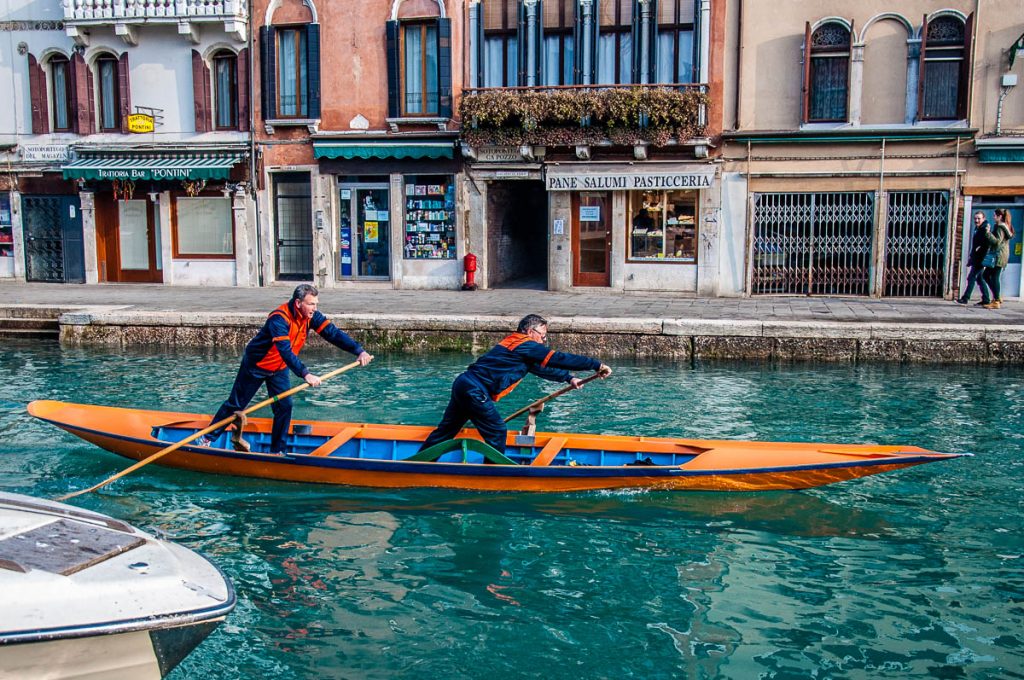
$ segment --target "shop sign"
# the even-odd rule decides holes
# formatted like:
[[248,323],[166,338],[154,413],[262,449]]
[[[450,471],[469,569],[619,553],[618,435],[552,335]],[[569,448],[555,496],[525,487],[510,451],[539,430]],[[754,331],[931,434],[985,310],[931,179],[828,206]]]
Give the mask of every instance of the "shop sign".
[[69,157],[69,145],[57,144],[47,144],[43,145],[20,145],[22,160],[26,162],[66,162]]
[[129,180],[133,181],[142,179],[163,180],[183,180],[190,179],[192,174],[192,167],[142,168],[97,168],[96,173],[98,179],[121,180]]
[[546,178],[546,187],[548,191],[613,190],[668,190],[699,189],[711,187],[714,177],[714,168],[704,167],[674,171],[636,167],[609,169],[591,166],[579,166],[570,168],[549,169]]
[[140,134],[153,132],[155,127],[155,120],[153,116],[146,114],[136,114],[127,115],[127,128],[129,132]]
[[510,146],[485,146],[478,149],[476,153],[478,162],[522,162],[524,159],[520,152],[518,147]]
[[495,172],[495,176],[498,178],[529,178],[531,173],[527,170],[502,171],[500,170]]

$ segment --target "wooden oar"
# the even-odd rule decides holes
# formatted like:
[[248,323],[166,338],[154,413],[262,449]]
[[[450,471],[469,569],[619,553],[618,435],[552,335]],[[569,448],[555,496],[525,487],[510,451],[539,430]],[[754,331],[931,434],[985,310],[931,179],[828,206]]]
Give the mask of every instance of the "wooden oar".
[[[210,433],[229,424],[236,419],[237,413],[232,415],[212,424],[134,464],[118,473],[91,487],[55,498],[56,501],[63,501],[99,489],[168,454],[179,449],[203,435]],[[238,413],[247,414],[274,403],[310,387],[309,383],[303,383],[286,391],[255,404]],[[329,372],[321,376],[321,381],[325,381],[359,366],[359,360]]]
[[[559,396],[568,392],[579,389],[570,385],[560,389],[516,411],[504,419],[504,422],[507,423],[531,409]],[[595,372],[594,374],[580,381],[580,386],[600,377],[600,372]]]

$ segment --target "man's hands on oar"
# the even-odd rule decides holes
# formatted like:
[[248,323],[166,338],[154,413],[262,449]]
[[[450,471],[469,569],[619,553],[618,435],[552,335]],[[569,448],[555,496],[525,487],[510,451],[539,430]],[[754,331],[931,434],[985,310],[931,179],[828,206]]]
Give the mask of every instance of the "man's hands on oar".
[[601,364],[597,372],[590,379],[580,379],[575,377],[570,380],[569,383],[574,389],[581,389],[585,383],[594,377],[598,377],[602,379],[609,377],[612,373],[612,369],[605,364]]
[[546,402],[570,391],[581,389],[587,383],[599,378],[603,379],[611,375],[613,369],[602,363],[598,370],[593,374],[584,379],[572,378],[567,386],[539,399],[524,407],[516,411],[503,420],[507,423],[519,416],[537,407],[542,405]]

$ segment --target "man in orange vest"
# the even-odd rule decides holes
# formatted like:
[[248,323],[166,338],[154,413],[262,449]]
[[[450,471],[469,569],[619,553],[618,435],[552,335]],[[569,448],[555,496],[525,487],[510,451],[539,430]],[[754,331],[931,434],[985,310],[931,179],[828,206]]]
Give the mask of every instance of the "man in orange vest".
[[[262,384],[266,383],[268,394],[272,397],[290,389],[289,369],[313,387],[319,387],[322,378],[310,372],[297,356],[304,345],[310,332],[315,331],[331,344],[356,356],[362,367],[374,360],[361,345],[331,323],[318,309],[318,289],[308,284],[300,284],[294,291],[290,300],[270,313],[263,327],[247,345],[230,395],[220,408],[211,422],[217,422],[246,407]],[[273,422],[270,452],[277,454],[283,453],[291,418],[292,406],[291,396],[272,404]],[[197,446],[209,446],[222,430],[218,430],[196,440]]]
[[612,374],[611,368],[596,359],[580,355],[553,351],[545,346],[548,324],[547,320],[537,314],[529,314],[519,322],[517,332],[510,335],[472,364],[453,382],[450,401],[438,426],[425,440],[420,451],[454,438],[467,421],[472,421],[487,444],[504,454],[506,445],[507,430],[495,403],[513,390],[528,372],[548,380],[568,383],[577,389],[582,387],[580,379],[573,376],[570,370],[595,370],[604,378]]

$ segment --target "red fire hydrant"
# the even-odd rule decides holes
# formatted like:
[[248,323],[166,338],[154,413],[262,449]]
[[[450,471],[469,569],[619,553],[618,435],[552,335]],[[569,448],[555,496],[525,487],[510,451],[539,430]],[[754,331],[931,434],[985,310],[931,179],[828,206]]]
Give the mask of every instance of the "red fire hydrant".
[[477,285],[475,282],[475,273],[477,270],[477,256],[471,253],[467,253],[464,257],[464,268],[466,275],[466,280],[461,289],[472,291],[477,289]]

